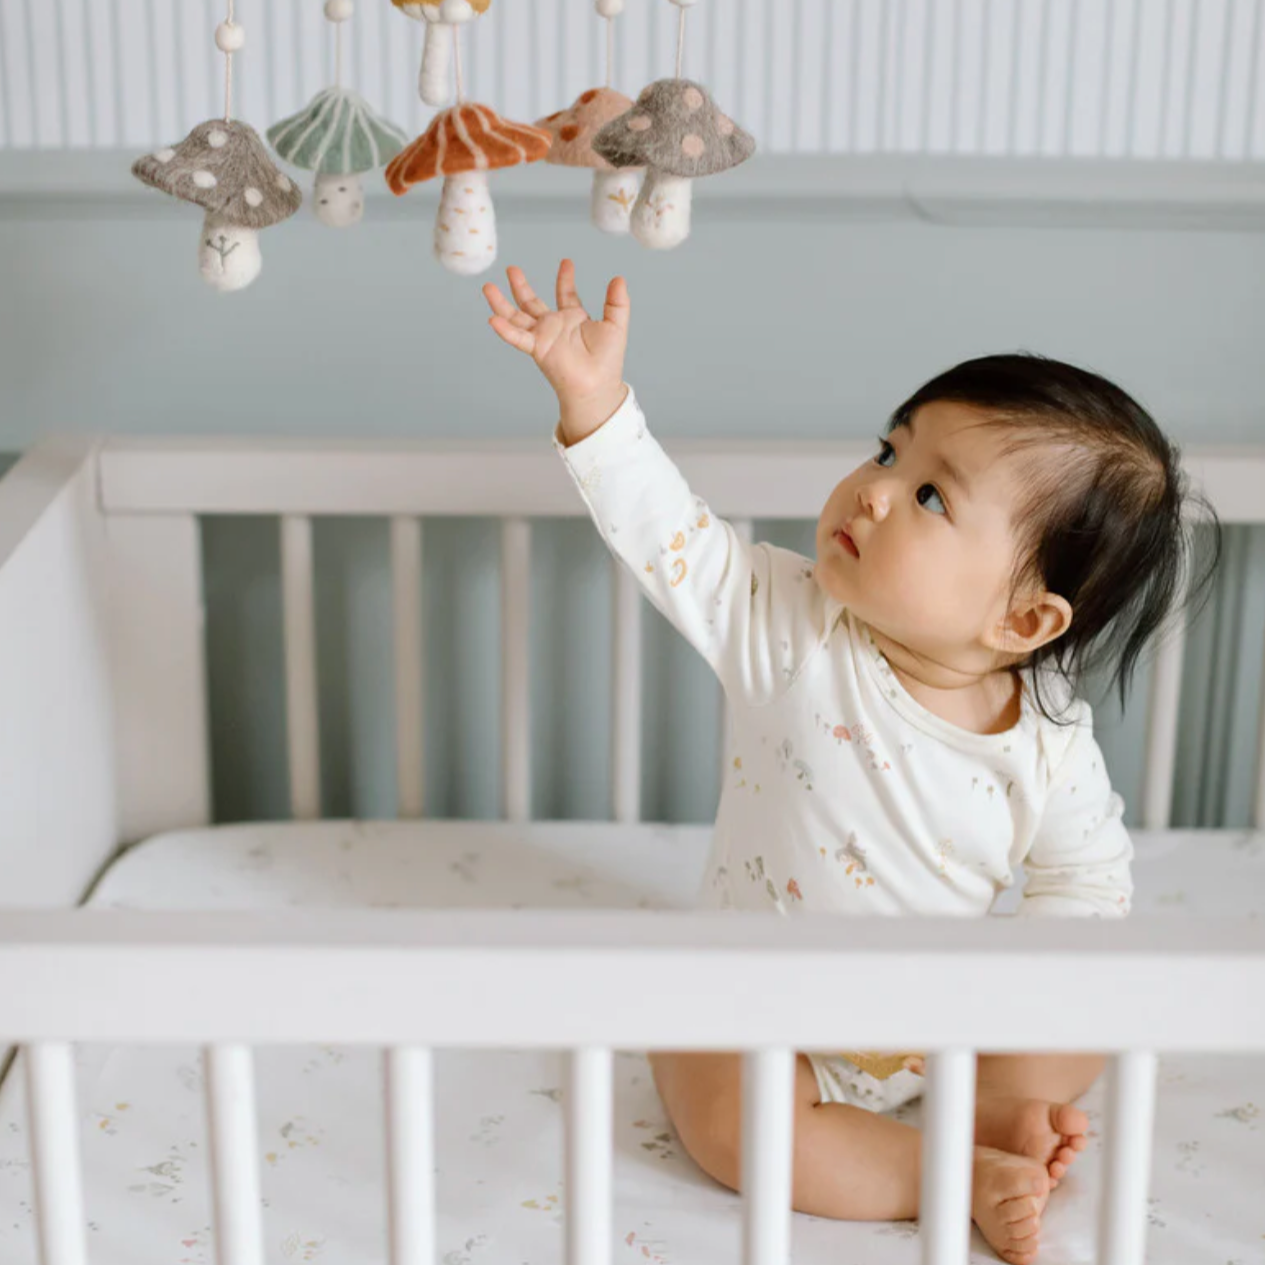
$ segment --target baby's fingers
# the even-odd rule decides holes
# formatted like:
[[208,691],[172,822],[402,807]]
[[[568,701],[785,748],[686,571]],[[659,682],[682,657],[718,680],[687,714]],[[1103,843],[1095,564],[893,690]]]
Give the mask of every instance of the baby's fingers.
[[527,281],[524,273],[518,267],[509,267],[507,274],[513,295],[520,308],[534,317],[540,317],[549,311],[547,306],[535,293]]
[[624,332],[628,331],[631,309],[627,286],[623,277],[616,277],[609,283],[604,310],[604,319],[615,325]]
[[512,319],[518,310],[506,297],[495,284],[488,282],[482,288],[482,292],[490,307],[494,313],[507,319]]
[[503,316],[497,315],[489,318],[489,324],[501,339],[510,345],[529,355],[534,355],[536,344],[535,336],[531,333],[517,327]]

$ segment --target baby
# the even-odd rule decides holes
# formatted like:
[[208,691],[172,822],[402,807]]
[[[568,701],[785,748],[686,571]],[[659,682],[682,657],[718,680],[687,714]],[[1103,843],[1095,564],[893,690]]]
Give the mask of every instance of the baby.
[[[622,372],[631,313],[623,279],[610,282],[602,320],[591,320],[579,302],[572,263],[562,262],[552,311],[514,267],[507,272],[516,306],[494,284],[484,287],[497,335],[533,358],[557,393],[561,417],[554,440],[605,542],[639,580],[650,599],[717,672],[730,704],[730,749],[703,896],[708,907],[782,913],[986,915],[1020,863],[1028,873],[1020,915],[1123,917],[1129,912],[1131,847],[1085,705],[1073,688],[1089,662],[1108,667],[1123,696],[1141,650],[1171,608],[1184,565],[1183,486],[1177,454],[1145,411],[1111,382],[1064,364],[1025,355],[994,356],[961,364],[929,382],[896,410],[874,458],[841,480],[819,515],[815,562],[768,544],[750,545],[707,508],[653,438]],[[806,1213],[843,1219],[907,1219],[919,1212],[920,1133],[886,1113],[921,1092],[920,1057],[832,1053],[800,1056],[795,1091],[794,1207]],[[1086,1142],[1087,1116],[1072,1103],[1102,1071],[1099,1056],[980,1056],[978,1066],[972,1217],[989,1243],[1011,1265],[1035,1261],[1046,1200]],[[740,1178],[740,1056],[665,1053],[652,1059],[657,1086],[683,1145],[706,1172],[735,1190]]]

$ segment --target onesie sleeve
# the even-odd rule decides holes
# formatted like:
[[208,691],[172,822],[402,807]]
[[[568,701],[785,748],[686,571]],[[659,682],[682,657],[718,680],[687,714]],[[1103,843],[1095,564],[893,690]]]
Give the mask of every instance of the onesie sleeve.
[[749,545],[690,488],[682,474],[650,433],[632,391],[620,409],[594,433],[567,448],[556,431],[555,444],[606,545],[636,579],[648,599],[705,658],[729,694],[754,702],[770,701],[784,689],[823,636],[826,615],[824,598],[813,577],[812,562],[790,551],[763,544]]
[[1081,701],[1075,705],[1078,713],[1063,757],[1053,775],[1044,811],[1024,863],[1028,882],[1019,911],[1020,917],[1077,916],[1122,917],[1129,913],[1133,889],[1131,875],[1132,843],[1122,820],[1124,803],[1112,789],[1101,751],[1093,735],[1091,709]]

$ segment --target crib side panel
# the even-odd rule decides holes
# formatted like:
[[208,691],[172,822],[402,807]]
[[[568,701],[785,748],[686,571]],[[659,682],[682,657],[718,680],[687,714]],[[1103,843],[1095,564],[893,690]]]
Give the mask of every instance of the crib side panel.
[[199,520],[188,514],[146,516],[111,514],[105,520],[109,583],[108,616],[111,673],[114,699],[119,840],[127,844],[170,829],[204,826],[210,819],[210,788],[204,640],[204,608]]
[[117,842],[111,698],[104,597],[105,543],[95,492],[95,460],[90,444],[50,442],[37,447],[0,483],[0,906],[63,906],[75,903]]

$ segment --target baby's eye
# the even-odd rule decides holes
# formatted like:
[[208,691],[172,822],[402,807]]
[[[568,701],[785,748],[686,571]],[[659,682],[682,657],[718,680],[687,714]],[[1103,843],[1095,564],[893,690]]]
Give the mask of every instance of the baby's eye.
[[916,494],[918,504],[937,514],[947,514],[947,509],[937,489],[932,484],[922,484]]
[[895,457],[895,451],[891,444],[883,439],[879,439],[880,449],[874,460],[880,466],[885,467],[889,467],[894,463]]

